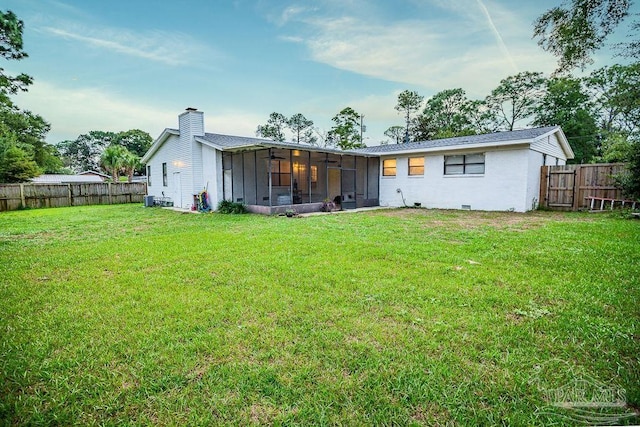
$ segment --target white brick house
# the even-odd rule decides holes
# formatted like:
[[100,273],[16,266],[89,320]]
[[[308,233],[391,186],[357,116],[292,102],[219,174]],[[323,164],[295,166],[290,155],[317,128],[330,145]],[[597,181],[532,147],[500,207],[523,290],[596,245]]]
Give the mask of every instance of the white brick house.
[[282,143],[262,139],[205,133],[203,113],[194,109],[188,109],[179,115],[179,129],[165,129],[142,159],[147,166],[148,193],[157,197],[170,197],[176,207],[189,208],[194,204],[193,195],[207,188],[212,206],[223,200],[246,203],[253,212],[276,213],[292,207],[300,212],[319,210],[325,200],[336,200],[346,209],[367,206],[412,206],[416,204],[429,208],[526,211],[537,207],[540,184],[540,166],[563,164],[574,155],[560,127],[548,127],[401,144],[385,145],[347,151],[334,150],[293,143]]
[[510,210],[521,212],[537,208],[540,188],[540,167],[544,165],[564,165],[568,159],[573,158],[573,153],[560,127],[556,126],[427,141],[371,147],[360,151],[379,154],[381,161],[380,194],[380,204],[387,206],[420,205],[429,208],[487,210]]

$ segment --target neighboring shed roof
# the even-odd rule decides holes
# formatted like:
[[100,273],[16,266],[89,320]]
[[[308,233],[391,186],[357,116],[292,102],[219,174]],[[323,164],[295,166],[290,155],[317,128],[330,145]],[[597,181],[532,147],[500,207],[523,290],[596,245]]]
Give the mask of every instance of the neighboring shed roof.
[[103,181],[101,177],[94,175],[75,175],[53,174],[45,174],[33,178],[31,182],[35,183],[44,184],[69,183],[102,183]]
[[99,176],[106,179],[110,179],[111,177],[110,175],[96,171],[92,170],[86,170],[88,171],[84,171],[77,174],[80,175],[94,175]]
[[474,135],[441,139],[414,142],[399,144],[392,144],[375,146],[354,150],[358,152],[384,154],[408,151],[416,151],[457,146],[455,147],[474,146],[480,144],[492,144],[504,142],[531,141],[538,137],[555,132],[561,128],[557,126],[547,127],[519,130],[508,132],[499,132],[487,134]]

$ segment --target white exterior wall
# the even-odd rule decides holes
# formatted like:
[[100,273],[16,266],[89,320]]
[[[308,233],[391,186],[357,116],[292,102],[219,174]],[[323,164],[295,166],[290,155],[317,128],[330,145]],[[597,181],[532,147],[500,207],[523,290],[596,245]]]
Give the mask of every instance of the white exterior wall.
[[547,165],[556,165],[555,161],[556,157],[559,161],[558,164],[565,164],[567,159],[566,155],[559,142],[556,134],[555,133],[535,140],[531,143],[530,148],[531,150],[546,154],[554,158],[552,163],[546,162]]
[[547,166],[562,165],[566,164],[566,159],[554,157],[553,155],[546,153],[542,153],[537,151],[529,150],[528,172],[527,183],[527,195],[526,199],[530,205],[529,209],[535,209],[540,202],[539,197],[540,188],[541,180],[540,182],[541,167],[545,165]]
[[[529,151],[526,147],[517,149],[485,152],[485,173],[481,175],[444,175],[444,154],[425,155],[425,173],[423,177],[408,176],[408,157],[419,157],[419,155],[383,156],[381,160],[381,168],[384,159],[397,158],[397,170],[396,177],[384,177],[380,171],[380,205],[385,206],[403,206],[402,195],[395,190],[400,188],[409,207],[418,201],[424,208],[461,209],[463,205],[468,205],[474,210],[513,210],[521,212],[531,209],[531,205],[527,198]],[[477,153],[479,151],[467,152],[455,151],[445,155]]]
[[[165,197],[169,197],[174,201],[174,206],[188,208],[193,202],[191,192],[191,187],[190,182],[192,174],[190,168],[191,160],[188,147],[184,147],[184,143],[177,135],[170,135],[167,139],[146,164],[151,166],[151,184],[148,188],[148,194],[157,197]],[[163,186],[162,166],[163,162],[167,164],[167,186]],[[180,174],[180,188],[176,188],[177,181],[176,174]]]
[[202,191],[205,187],[206,182],[203,176],[204,172],[203,157],[203,148],[202,144],[192,140],[192,156],[191,163],[193,166],[193,173],[192,178],[193,182],[192,193],[196,194]]
[[213,148],[202,145],[202,152],[203,176],[204,186],[208,189],[209,201],[213,209],[217,208],[218,203],[223,200],[222,167],[222,157],[221,152]]
[[[204,119],[202,111],[188,110],[179,115],[179,135],[169,134],[147,162],[147,166],[151,166],[151,184],[148,188],[148,194],[157,197],[167,197],[171,197],[175,206],[187,209],[191,208],[194,202],[194,194],[199,194],[204,188],[208,189],[210,203],[214,209],[223,198],[222,167],[222,157],[221,152],[196,140],[197,136],[204,136]],[[163,186],[162,167],[163,162],[167,164],[167,185]]]
[[531,150],[529,150],[528,157],[529,157],[528,164],[527,191],[526,199],[529,203],[529,209],[535,209],[539,206],[540,181],[541,167],[546,163],[553,162],[555,165],[555,157],[547,155]]
[[182,190],[181,205],[178,207],[188,208],[193,205],[193,195],[198,193],[203,190],[203,176],[202,153],[202,147],[200,143],[196,142],[194,136],[204,136],[204,113],[199,111],[188,110],[179,115],[180,145],[186,152],[188,159],[188,172],[181,176],[181,184]]

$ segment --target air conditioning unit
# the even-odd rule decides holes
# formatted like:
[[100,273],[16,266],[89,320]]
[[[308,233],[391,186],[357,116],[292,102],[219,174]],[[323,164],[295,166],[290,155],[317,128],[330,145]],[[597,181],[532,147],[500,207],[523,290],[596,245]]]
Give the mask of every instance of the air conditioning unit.
[[144,206],[147,207],[153,207],[154,205],[154,196],[152,195],[145,195],[144,198]]

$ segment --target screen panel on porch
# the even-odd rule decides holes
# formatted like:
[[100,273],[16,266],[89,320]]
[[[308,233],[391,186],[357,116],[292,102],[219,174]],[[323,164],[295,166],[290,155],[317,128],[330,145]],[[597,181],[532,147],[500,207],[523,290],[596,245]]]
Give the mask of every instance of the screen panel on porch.
[[292,193],[292,201],[294,204],[309,203],[310,199],[310,186],[311,170],[309,160],[309,152],[300,150],[292,150],[292,158],[293,162],[292,167],[293,174]]
[[222,157],[223,173],[223,199],[231,201],[233,198],[232,190],[233,186],[232,177],[232,153],[223,153]]
[[250,151],[243,154],[243,181],[244,203],[247,204],[258,204],[257,202],[256,175],[256,151]]
[[233,202],[242,203],[246,203],[244,199],[244,194],[243,190],[244,186],[243,169],[243,157],[242,153],[234,153],[232,156],[232,171],[233,187],[232,185],[233,199],[232,197]]
[[291,156],[291,150],[281,149],[272,149],[270,158],[271,188],[271,205],[287,205],[292,204],[292,179]]
[[356,201],[357,207],[361,207],[365,206],[364,201],[367,197],[367,157],[356,157]]
[[327,182],[327,154],[325,153],[312,152],[311,155],[311,202],[323,202],[326,197],[327,199],[327,190],[326,186]]
[[331,201],[336,200],[341,203],[342,190],[341,185],[341,156],[334,154],[328,154],[327,159],[327,196]]
[[269,150],[258,150],[256,153],[256,184],[255,182],[257,197],[256,205],[269,206],[269,155]]
[[367,159],[368,168],[367,166],[367,194],[366,199],[365,206],[377,206],[379,203],[379,186],[380,164],[380,159],[371,157]]

